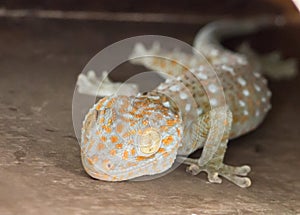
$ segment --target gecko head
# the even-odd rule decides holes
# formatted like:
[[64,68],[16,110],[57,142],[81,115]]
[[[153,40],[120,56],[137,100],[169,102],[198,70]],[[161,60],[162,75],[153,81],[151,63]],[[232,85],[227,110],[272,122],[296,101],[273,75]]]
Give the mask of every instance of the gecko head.
[[102,99],[91,108],[84,121],[83,125],[81,146],[82,162],[84,167],[88,174],[95,178],[110,181],[118,181],[136,178],[136,177],[161,173],[169,169],[175,161],[182,134],[182,121],[180,116],[172,111],[168,108],[163,106],[159,96],[140,96],[136,97],[130,96],[118,96],[114,95]]

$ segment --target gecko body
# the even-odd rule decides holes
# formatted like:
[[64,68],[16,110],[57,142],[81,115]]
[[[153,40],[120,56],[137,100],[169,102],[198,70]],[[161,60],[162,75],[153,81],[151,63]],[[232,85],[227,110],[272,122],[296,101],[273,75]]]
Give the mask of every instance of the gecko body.
[[[194,47],[204,55],[208,63],[191,54],[171,52],[155,47],[148,49],[141,44],[137,44],[132,55],[149,54],[149,59],[134,59],[132,63],[141,64],[155,71],[161,71],[169,77],[155,89],[145,95],[133,96],[122,96],[114,95],[103,98],[91,108],[83,123],[81,147],[83,166],[92,177],[109,181],[120,181],[134,178],[145,175],[152,175],[161,173],[171,168],[175,160],[188,164],[188,171],[195,175],[203,171],[207,172],[209,181],[213,183],[221,183],[220,175],[241,187],[247,187],[251,185],[251,181],[247,176],[251,169],[247,165],[235,167],[223,163],[228,140],[243,135],[256,128],[263,120],[271,107],[270,101],[271,93],[267,86],[267,81],[264,77],[264,69],[257,56],[250,50],[246,48],[243,54],[235,53],[222,47],[219,42],[220,37],[253,31],[266,20],[255,24],[251,21],[222,22],[214,23],[203,28],[196,37]],[[204,148],[200,159],[185,158],[190,154],[200,148]],[[276,75],[289,76],[295,72],[286,71],[276,72]],[[159,58],[154,56],[159,54]],[[272,76],[272,71],[268,74]]]

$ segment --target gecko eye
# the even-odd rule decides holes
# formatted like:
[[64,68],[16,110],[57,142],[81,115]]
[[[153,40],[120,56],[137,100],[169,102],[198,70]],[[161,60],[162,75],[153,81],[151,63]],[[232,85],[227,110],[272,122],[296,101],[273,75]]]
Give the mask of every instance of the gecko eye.
[[150,127],[145,129],[140,136],[138,143],[138,148],[141,156],[143,156],[147,157],[152,155],[156,153],[159,149],[161,145],[161,134],[154,128]]

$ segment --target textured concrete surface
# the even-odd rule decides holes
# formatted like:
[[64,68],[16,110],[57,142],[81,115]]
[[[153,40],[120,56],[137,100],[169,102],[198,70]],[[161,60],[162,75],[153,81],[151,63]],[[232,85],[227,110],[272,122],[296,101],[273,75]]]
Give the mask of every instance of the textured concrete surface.
[[[19,214],[171,214],[300,214],[300,199],[299,195],[300,181],[299,165],[300,157],[300,101],[299,97],[300,87],[300,78],[288,81],[270,83],[273,94],[273,108],[263,125],[255,132],[231,142],[226,159],[229,164],[250,164],[253,170],[251,174],[253,185],[248,189],[242,189],[226,181],[219,185],[207,184],[205,174],[194,177],[185,172],[185,167],[181,166],[173,172],[159,179],[143,182],[132,182],[110,183],[91,179],[84,171],[80,161],[79,147],[73,131],[71,115],[71,102],[77,75],[90,58],[108,44],[130,36],[144,34],[161,34],[175,37],[190,43],[199,26],[191,25],[186,26],[180,25],[113,23],[34,20],[9,20],[2,18],[0,22],[0,157],[0,215]],[[298,39],[300,35],[299,27],[295,26],[279,30],[269,30],[248,38],[254,40],[254,45],[264,51],[277,48],[283,51],[286,56],[295,56],[300,58],[300,48]],[[115,76],[113,80],[122,80],[122,76]],[[228,41],[229,46],[237,41]],[[129,67],[127,71],[126,75],[130,76]]]

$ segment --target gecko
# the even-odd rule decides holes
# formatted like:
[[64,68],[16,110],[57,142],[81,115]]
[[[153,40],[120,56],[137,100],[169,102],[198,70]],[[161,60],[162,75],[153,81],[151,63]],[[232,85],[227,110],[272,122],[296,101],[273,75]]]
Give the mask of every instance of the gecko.
[[[128,96],[112,94],[101,99],[89,110],[84,119],[80,144],[82,164],[87,173],[94,178],[107,181],[122,181],[136,178],[143,176],[160,174],[169,170],[176,161],[188,165],[187,170],[194,176],[202,172],[207,172],[208,181],[212,183],[222,183],[222,177],[243,188],[251,186],[251,181],[248,175],[251,170],[249,165],[233,166],[224,163],[224,158],[229,140],[245,134],[257,128],[263,121],[271,107],[270,99],[271,95],[265,75],[276,79],[293,77],[296,73],[296,62],[290,59],[284,61],[280,59],[276,53],[266,56],[259,56],[247,45],[242,46],[239,52],[234,52],[222,46],[220,41],[224,38],[254,32],[266,25],[275,24],[277,19],[264,17],[254,20],[228,20],[213,22],[203,27],[196,36],[193,47],[204,56],[205,60],[201,59],[195,54],[165,50],[156,44],[148,49],[142,44],[136,44],[132,56],[143,54],[150,57],[133,59],[132,63],[142,65],[150,69],[161,72],[166,75],[166,80],[153,90],[142,95]],[[191,158],[187,156],[199,149],[203,149],[200,158]]]

